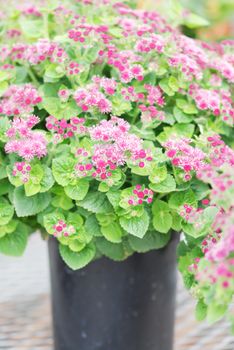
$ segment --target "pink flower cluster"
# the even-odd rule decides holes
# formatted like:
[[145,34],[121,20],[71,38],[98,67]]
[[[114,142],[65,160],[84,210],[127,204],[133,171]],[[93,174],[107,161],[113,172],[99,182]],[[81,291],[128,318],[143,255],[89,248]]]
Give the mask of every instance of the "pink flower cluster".
[[36,105],[42,101],[42,99],[37,90],[33,85],[29,84],[23,85],[11,85],[4,94],[1,102],[0,103],[0,113],[10,116],[15,115],[15,116],[20,115],[31,113]]
[[204,259],[209,263],[206,269],[199,270],[199,265],[192,266],[195,270],[196,277],[198,281],[205,284],[209,282],[213,284],[221,285],[224,289],[229,288],[233,288],[234,266],[234,260],[232,257],[234,250],[234,211],[232,207],[230,210],[226,212],[222,210],[218,214],[214,223],[212,226],[214,231],[214,233],[205,238],[202,242],[202,249],[205,255]]
[[201,80],[203,76],[203,71],[202,69],[196,61],[196,60],[183,53],[178,53],[168,59],[168,62],[171,67],[175,67],[177,68],[179,67],[185,78],[190,81],[191,80],[195,78],[197,80]]
[[27,16],[41,17],[42,15],[42,13],[35,7],[37,6],[32,5],[30,6],[26,6],[22,9],[22,13]]
[[27,183],[29,179],[30,175],[31,167],[29,163],[27,162],[16,162],[14,165],[13,169],[12,174],[14,177],[19,177],[23,183]]
[[183,137],[182,139],[177,139],[173,140],[171,139],[164,144],[164,146],[166,149],[166,155],[171,159],[172,165],[179,168],[185,172],[184,177],[184,181],[190,181],[193,172],[196,172],[202,168],[205,160],[206,156],[204,152],[197,148],[192,147],[190,144],[192,141]]
[[87,42],[91,38],[92,38],[92,42],[95,36],[105,44],[108,44],[111,38],[111,36],[107,33],[109,28],[107,27],[109,26],[101,25],[93,25],[85,23],[86,21],[84,17],[80,17],[76,15],[70,22],[74,27],[74,28],[69,30],[68,33],[68,37],[75,42],[83,43]]
[[68,75],[73,76],[71,75],[76,75],[80,72],[80,68],[78,63],[74,61],[72,61],[67,65],[66,70]]
[[138,158],[138,154],[142,149],[142,141],[135,135],[129,133],[130,126],[127,122],[122,119],[116,117],[112,117],[109,121],[104,120],[99,123],[96,127],[90,128],[90,136],[92,140],[96,142],[93,152],[92,161],[96,168],[96,172],[92,176],[100,176],[102,180],[111,175],[111,170],[114,170],[117,166],[121,166],[125,164],[127,160],[136,157]]
[[75,91],[74,96],[74,98],[77,104],[82,110],[82,111],[87,112],[93,109],[93,108],[97,110],[102,113],[110,113],[112,109],[112,103],[108,100],[104,94],[104,93],[100,92],[98,87],[94,84],[90,84],[83,88],[79,88]]
[[138,81],[142,81],[144,77],[144,69],[139,63],[142,59],[132,51],[118,51],[116,47],[112,45],[108,47],[108,51],[107,53],[108,61],[107,59],[108,64],[116,69],[119,73],[121,82],[126,83],[130,83],[133,79],[137,79]]
[[91,158],[91,154],[87,150],[83,148],[79,148],[76,153],[76,155],[78,162],[75,167],[75,170],[76,176],[81,177],[85,177],[92,176],[93,174],[93,166]]
[[132,206],[142,205],[145,202],[149,204],[152,203],[153,199],[153,191],[140,185],[136,185],[132,192],[132,194],[128,199],[128,204]]
[[194,99],[197,106],[200,110],[208,110],[212,111],[215,116],[221,116],[224,121],[232,126],[234,123],[234,109],[232,105],[232,101],[231,96],[229,91],[223,90],[209,90],[201,88],[196,84],[191,84],[190,87],[189,93]]
[[85,120],[82,118],[74,117],[70,119],[70,121],[63,119],[59,120],[52,116],[50,116],[46,118],[46,125],[47,129],[54,133],[54,139],[53,139],[55,143],[62,141],[64,139],[70,138],[74,136],[74,134],[83,135],[87,132],[87,128],[84,125]]
[[68,237],[76,233],[76,231],[73,225],[67,225],[63,220],[59,220],[53,227],[54,231],[53,235],[56,237]]
[[234,69],[233,62],[229,62],[229,58],[228,55],[224,55],[224,57],[222,58],[217,58],[211,61],[210,67],[220,72],[223,77],[227,79],[230,83],[234,83]]
[[36,42],[36,43],[29,45],[25,47],[20,58],[27,61],[32,65],[36,65],[41,63],[48,59],[53,63],[53,62],[62,63],[67,60],[68,57],[64,49],[61,47],[56,43],[50,42],[49,40],[45,39],[41,39]]
[[6,153],[16,153],[27,161],[29,161],[35,157],[41,158],[47,154],[47,150],[46,148],[47,144],[47,140],[42,132],[31,130],[40,120],[37,116],[31,115],[24,119],[17,117],[11,122],[11,126],[6,133],[9,140],[8,141],[5,146]]
[[6,33],[9,38],[19,38],[17,37],[21,36],[22,32],[18,29],[13,28],[6,31],[8,32]]
[[165,47],[167,43],[165,39],[162,35],[152,33],[149,38],[147,38],[145,37],[140,39],[136,44],[135,48],[136,52],[147,53],[153,51],[157,51],[155,52],[161,53],[163,52]]
[[105,93],[105,94],[109,95],[113,95],[115,92],[117,88],[117,83],[114,78],[109,78],[97,76],[94,76],[92,79],[96,86],[103,89]]
[[204,182],[210,184],[212,189],[211,194],[211,198],[213,202],[217,203],[221,201],[225,198],[227,204],[231,199],[231,190],[234,189],[234,151],[224,143],[219,135],[215,135],[207,137],[208,157],[209,161],[204,164],[203,165],[200,170],[197,171],[197,177]]

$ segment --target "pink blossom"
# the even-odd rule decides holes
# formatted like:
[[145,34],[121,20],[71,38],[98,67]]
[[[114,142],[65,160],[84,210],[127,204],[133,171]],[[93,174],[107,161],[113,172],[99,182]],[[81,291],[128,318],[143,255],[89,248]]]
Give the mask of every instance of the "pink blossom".
[[16,116],[6,134],[9,139],[5,146],[6,153],[15,153],[26,160],[29,161],[35,157],[40,158],[44,157],[47,153],[47,148],[46,150],[47,142],[45,135],[41,132],[32,130],[32,127],[39,122],[39,118],[34,116],[30,116],[24,119],[17,117]]
[[8,116],[15,115],[19,115],[31,113],[36,105],[42,101],[42,99],[37,90],[32,84],[26,84],[22,85],[11,85],[4,94],[1,103],[0,101],[0,106],[2,113]]

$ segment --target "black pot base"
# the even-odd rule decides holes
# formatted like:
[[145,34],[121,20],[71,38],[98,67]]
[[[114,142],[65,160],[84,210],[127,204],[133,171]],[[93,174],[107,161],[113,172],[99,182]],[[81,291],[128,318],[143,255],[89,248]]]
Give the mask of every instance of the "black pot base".
[[123,262],[114,262],[106,258],[102,258],[93,262],[83,269],[74,272],[68,268],[59,256],[57,242],[53,238],[49,242],[49,246],[52,292],[55,350],[173,350],[173,335],[175,300],[176,282],[176,247],[178,235],[174,233],[174,238],[166,248],[144,254],[135,254]]

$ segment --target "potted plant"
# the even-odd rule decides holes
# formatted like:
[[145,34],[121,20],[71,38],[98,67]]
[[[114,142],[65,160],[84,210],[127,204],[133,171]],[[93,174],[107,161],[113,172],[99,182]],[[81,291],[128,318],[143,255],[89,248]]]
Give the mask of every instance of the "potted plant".
[[234,80],[233,55],[233,42],[225,41],[218,44],[209,44],[186,37],[177,29],[172,27],[157,13],[134,9],[134,5],[113,1],[85,1],[65,1],[60,6],[52,2],[6,10],[2,16],[2,31],[0,85],[0,253],[18,256],[22,254],[31,233],[39,230],[43,237],[49,237],[55,340],[55,350],[99,349],[170,350],[172,346],[175,284],[175,254],[177,242],[182,231],[178,254],[179,268],[187,285],[198,300],[196,311],[198,319],[207,317],[209,321],[215,321],[226,314],[233,295],[234,246],[233,175],[234,157],[232,131],[234,115],[231,97],[231,85]]

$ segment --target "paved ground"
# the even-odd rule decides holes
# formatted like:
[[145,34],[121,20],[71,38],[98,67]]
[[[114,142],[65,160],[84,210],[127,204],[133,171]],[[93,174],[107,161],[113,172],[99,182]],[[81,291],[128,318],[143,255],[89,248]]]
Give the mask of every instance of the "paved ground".
[[[0,256],[1,275],[0,280],[0,350],[53,350],[53,343],[52,338],[49,292],[48,260],[46,244],[36,235],[31,238],[27,251],[23,257],[17,259]],[[230,336],[228,326],[225,322],[220,322],[211,328],[205,323],[197,323],[194,319],[193,307],[194,303],[192,299],[179,281],[177,297],[177,310],[175,340],[175,350],[234,350],[234,337]]]

